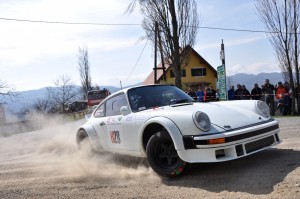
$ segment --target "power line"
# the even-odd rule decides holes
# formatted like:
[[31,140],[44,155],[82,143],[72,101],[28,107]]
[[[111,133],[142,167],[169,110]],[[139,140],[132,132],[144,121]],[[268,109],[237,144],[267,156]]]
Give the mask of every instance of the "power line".
[[127,77],[127,78],[122,81],[126,81],[128,78],[129,80],[129,78],[132,74],[136,67],[138,63],[141,58],[142,55],[144,51],[146,46],[147,46],[148,40],[148,38],[138,58],[135,64],[130,73]]
[[126,23],[123,24],[119,23],[114,24],[108,23],[99,23],[81,22],[75,22],[57,21],[53,21],[35,20],[22,19],[10,18],[4,18],[0,17],[0,20],[12,21],[23,22],[38,23],[55,24],[73,25],[88,25],[105,26],[139,26],[142,24]]
[[197,28],[202,29],[206,29],[219,30],[230,31],[245,32],[261,33],[270,33],[275,34],[280,32],[274,32],[259,30],[242,29],[226,28],[212,27],[198,26],[197,27]]
[[[23,22],[36,23],[56,24],[71,25],[85,25],[104,26],[140,26],[143,24],[131,23],[102,23],[82,22],[76,22],[58,21],[54,21],[36,20],[22,19],[12,18],[8,18],[0,17],[0,20],[11,21]],[[245,32],[258,33],[263,33],[276,34],[281,33],[279,32],[259,30],[244,29],[230,28],[212,27],[206,26],[196,26],[197,28],[202,29],[218,30],[225,31]],[[287,33],[290,34],[295,34],[295,33]],[[300,33],[296,33],[297,34],[300,34]],[[282,33],[286,33],[284,32],[282,32]]]

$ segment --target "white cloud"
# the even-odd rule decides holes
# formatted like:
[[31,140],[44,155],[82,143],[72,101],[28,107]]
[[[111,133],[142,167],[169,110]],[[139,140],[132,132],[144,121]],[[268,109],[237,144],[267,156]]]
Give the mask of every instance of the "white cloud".
[[[14,68],[20,66],[31,64],[37,60],[47,57],[63,56],[73,54],[77,50],[78,46],[85,44],[90,48],[97,48],[101,51],[110,51],[124,49],[130,46],[134,46],[134,44],[138,38],[137,37],[125,38],[110,36],[101,37],[98,35],[112,35],[117,32],[116,27],[112,26],[67,25],[59,24],[51,24],[5,21],[0,20],[0,25],[2,28],[0,34],[0,41],[1,45],[0,50],[0,62],[6,63],[5,67],[9,66]],[[66,0],[62,1],[56,0],[45,0],[41,1],[19,1],[18,4],[5,4],[5,10],[1,10],[1,17],[24,19],[53,21],[84,22],[117,23],[127,20],[136,20],[136,16],[128,16],[120,18],[123,14],[128,2],[124,1],[100,1],[96,0],[80,1],[76,1]],[[142,29],[137,26],[136,29]]]
[[95,82],[100,85],[110,85],[118,87],[120,87],[120,82],[121,82],[123,87],[125,86],[134,85],[134,84],[143,82],[149,74],[150,73],[142,73],[138,74],[132,75],[128,78],[128,75],[130,74],[116,76],[112,77],[103,77],[98,79],[94,79]]
[[[260,40],[268,39],[267,38],[267,36],[263,35],[258,36],[254,36],[250,35],[252,36],[247,36],[242,38],[227,40],[226,41],[225,45],[227,46],[225,47],[235,46],[246,45],[244,44],[254,43]],[[219,43],[213,43],[205,44],[201,45],[201,44],[196,45],[196,47],[195,48],[200,50],[215,49],[220,49],[220,41],[217,42]]]

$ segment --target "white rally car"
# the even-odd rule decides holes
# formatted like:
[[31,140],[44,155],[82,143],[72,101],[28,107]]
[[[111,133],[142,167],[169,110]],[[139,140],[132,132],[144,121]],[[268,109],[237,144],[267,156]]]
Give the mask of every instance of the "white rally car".
[[263,101],[250,100],[228,101],[204,103],[193,102],[193,99],[177,87],[169,85],[152,85],[129,88],[119,91],[109,96],[98,105],[87,122],[78,129],[77,136],[77,144],[81,144],[83,140],[89,140],[93,150],[104,151],[140,157],[147,157],[149,163],[153,170],[161,176],[170,177],[180,174],[184,169],[187,163],[212,162],[218,162],[236,159],[258,152],[280,143],[278,122],[270,117],[268,105]]

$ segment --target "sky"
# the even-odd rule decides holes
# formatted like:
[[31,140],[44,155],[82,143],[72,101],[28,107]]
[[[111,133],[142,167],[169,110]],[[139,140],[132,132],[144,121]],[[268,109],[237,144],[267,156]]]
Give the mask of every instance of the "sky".
[[[32,90],[54,85],[54,81],[58,79],[63,75],[69,77],[74,84],[80,85],[80,78],[77,60],[78,48],[86,46],[88,50],[92,82],[100,86],[115,86],[120,87],[120,81],[123,87],[142,82],[150,73],[153,69],[154,62],[152,44],[141,39],[145,33],[140,25],[143,18],[138,9],[129,15],[124,13],[131,0],[0,0],[0,80],[5,81],[14,86],[17,91]],[[203,28],[199,28],[197,39],[194,49],[216,69],[221,64],[220,55],[220,47],[222,39],[225,45],[226,70],[228,75],[233,75],[239,73],[256,74],[264,72],[280,72],[273,49],[266,34],[262,33],[220,30]],[[205,27],[256,30],[265,30],[264,25],[260,20],[255,9],[254,0],[196,0],[198,13],[200,17],[200,26]],[[3,19],[13,19],[38,21],[110,24],[115,25],[58,24],[54,23],[36,23]],[[136,25],[123,25],[125,24],[138,24]]]

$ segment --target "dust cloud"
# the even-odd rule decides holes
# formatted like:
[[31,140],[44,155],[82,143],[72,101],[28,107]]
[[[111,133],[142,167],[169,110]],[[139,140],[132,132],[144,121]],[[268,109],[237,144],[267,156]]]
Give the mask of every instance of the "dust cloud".
[[153,172],[148,166],[145,159],[122,156],[118,156],[107,153],[99,153],[91,152],[90,148],[85,145],[79,150],[75,140],[77,128],[86,121],[82,120],[63,124],[62,119],[58,117],[50,117],[33,115],[32,117],[43,129],[35,131],[17,134],[7,137],[0,137],[0,169],[5,169],[5,166],[20,168],[28,168],[34,170],[36,176],[53,176],[66,175],[72,177],[90,177],[104,179],[122,179],[138,181],[154,175]]

